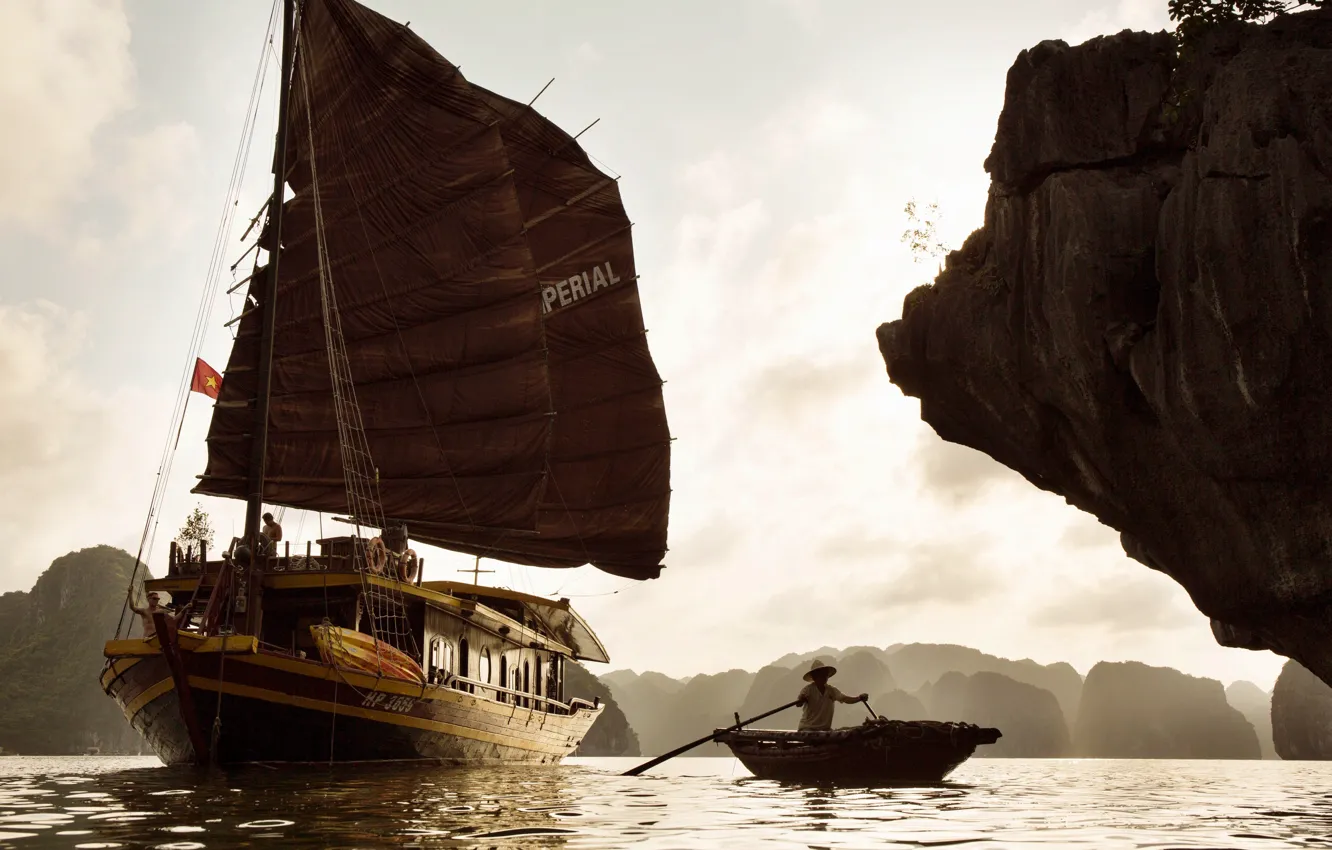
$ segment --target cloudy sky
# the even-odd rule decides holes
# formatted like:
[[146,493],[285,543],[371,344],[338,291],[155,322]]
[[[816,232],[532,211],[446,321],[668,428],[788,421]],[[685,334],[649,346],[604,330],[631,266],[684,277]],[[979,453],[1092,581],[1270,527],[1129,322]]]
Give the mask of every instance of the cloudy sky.
[[[1138,659],[1228,681],[1244,677],[1270,688],[1281,658],[1219,647],[1180,587],[1124,557],[1111,531],[971,450],[944,444],[918,419],[919,407],[889,383],[875,345],[875,326],[900,315],[903,295],[930,276],[900,241],[906,200],[940,203],[943,240],[955,247],[980,222],[988,182],[981,165],[991,145],[1007,69],[1018,51],[1048,37],[1077,42],[1104,32],[1165,27],[1165,0],[737,0],[658,3],[380,0],[375,9],[407,22],[479,84],[522,100],[556,78],[538,106],[571,132],[602,119],[580,142],[615,174],[634,225],[643,304],[674,435],[671,549],[663,579],[639,584],[583,570],[545,571],[487,563],[497,584],[572,597],[609,645],[615,666],[680,675],[759,665],[786,652],[828,645],[958,642],[1014,658],[1069,661],[1084,672],[1098,660]],[[0,55],[0,251],[8,259],[0,280],[0,590],[25,589],[56,555],[97,542],[137,548],[212,252],[269,14],[269,0],[6,0],[0,6],[7,47]],[[187,493],[202,468],[208,401],[196,395],[186,418],[152,558],[159,571],[166,543],[196,500]],[[266,195],[275,99],[270,72],[226,258],[236,260],[241,229]],[[203,357],[222,367],[231,341],[222,325],[240,306],[220,293],[212,299]],[[240,526],[241,505],[204,499],[221,539]],[[450,579],[471,560],[431,550],[426,576]],[[287,536],[317,537],[320,518],[289,513]]]

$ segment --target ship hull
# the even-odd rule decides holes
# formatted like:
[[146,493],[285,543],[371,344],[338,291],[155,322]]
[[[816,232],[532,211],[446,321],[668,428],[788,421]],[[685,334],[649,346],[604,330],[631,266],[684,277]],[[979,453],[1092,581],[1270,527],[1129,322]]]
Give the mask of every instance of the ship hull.
[[[235,654],[187,651],[182,653],[195,719],[215,763],[228,764],[263,762],[436,761],[459,763],[555,763],[575,750],[601,709],[585,707],[567,715],[486,699],[464,691],[373,677],[311,661],[256,652]],[[118,703],[128,720],[167,765],[197,762],[187,715],[166,659],[159,652],[113,657],[102,675],[103,689]]]

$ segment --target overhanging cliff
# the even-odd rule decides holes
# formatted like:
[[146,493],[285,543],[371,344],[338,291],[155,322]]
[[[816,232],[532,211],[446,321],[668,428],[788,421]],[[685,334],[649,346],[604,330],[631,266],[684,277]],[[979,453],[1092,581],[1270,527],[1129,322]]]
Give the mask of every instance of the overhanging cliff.
[[1076,46],[1047,41],[1021,54],[1008,74],[1006,99],[987,169],[992,179],[984,224],[952,255],[936,281],[907,295],[902,318],[877,329],[891,382],[921,401],[922,418],[945,439],[980,450],[1119,531],[1127,554],[1183,584],[1224,645],[1271,649],[1294,658],[1332,684],[1332,9],[1285,16],[1265,26],[1239,25],[1212,32],[1179,62],[1171,35],[1126,32]]

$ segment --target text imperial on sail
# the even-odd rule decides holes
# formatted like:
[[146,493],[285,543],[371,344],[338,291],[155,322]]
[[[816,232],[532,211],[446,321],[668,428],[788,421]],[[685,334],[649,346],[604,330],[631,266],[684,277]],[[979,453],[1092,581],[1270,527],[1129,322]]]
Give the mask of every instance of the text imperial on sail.
[[586,271],[557,282],[542,284],[543,314],[553,311],[558,300],[558,307],[564,307],[603,288],[620,282],[621,278],[613,272],[611,262],[607,262],[593,268],[590,273]]

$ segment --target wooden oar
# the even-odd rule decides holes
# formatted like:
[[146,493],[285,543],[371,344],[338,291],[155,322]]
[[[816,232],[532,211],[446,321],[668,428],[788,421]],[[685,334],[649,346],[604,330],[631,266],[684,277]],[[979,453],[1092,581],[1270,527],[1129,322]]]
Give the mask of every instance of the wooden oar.
[[879,715],[873,710],[868,701],[867,697],[862,701],[873,719],[877,720]]
[[798,700],[796,700],[727,728],[716,732],[678,748],[631,769],[621,775],[628,776],[637,776],[648,769],[677,756],[691,749],[713,740],[725,733],[737,730],[745,726],[797,705]]

